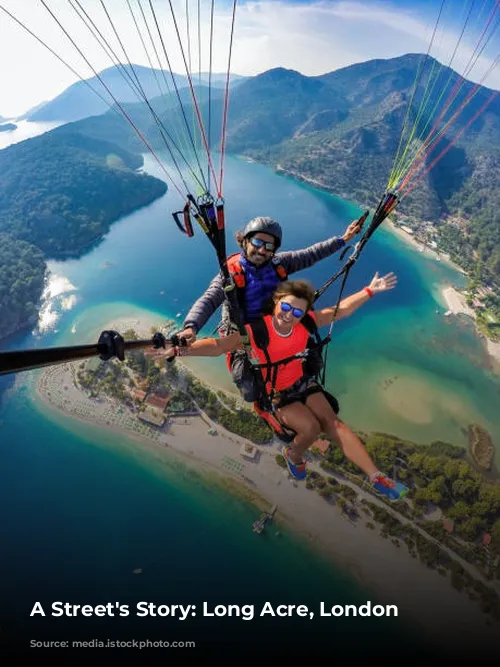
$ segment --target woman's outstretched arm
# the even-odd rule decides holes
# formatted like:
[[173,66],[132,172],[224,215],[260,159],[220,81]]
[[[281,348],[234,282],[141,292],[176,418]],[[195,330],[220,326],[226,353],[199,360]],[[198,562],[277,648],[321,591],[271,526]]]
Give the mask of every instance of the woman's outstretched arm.
[[332,323],[334,319],[338,320],[349,316],[376,294],[393,289],[397,283],[397,277],[392,272],[383,277],[379,278],[377,271],[370,285],[342,300],[335,315],[335,306],[323,309],[316,312],[316,320],[318,328]]
[[218,338],[207,338],[197,340],[188,347],[173,347],[166,349],[164,353],[166,357],[179,356],[212,357],[216,357],[233,351],[242,347],[242,337],[238,332],[224,337]]

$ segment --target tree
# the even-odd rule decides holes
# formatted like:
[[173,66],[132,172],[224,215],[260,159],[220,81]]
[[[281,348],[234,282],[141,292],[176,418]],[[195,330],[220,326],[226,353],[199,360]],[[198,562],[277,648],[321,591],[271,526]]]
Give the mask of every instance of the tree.
[[458,478],[460,470],[460,462],[456,460],[449,460],[445,463],[443,471],[445,476],[448,480],[452,481]]
[[366,449],[374,461],[378,468],[387,470],[392,468],[396,461],[397,455],[397,447],[395,442],[382,434],[370,434],[366,443]]
[[479,500],[486,503],[489,507],[488,512],[492,514],[496,514],[500,513],[500,485],[482,485],[479,491]]
[[443,460],[435,457],[429,456],[424,456],[422,463],[422,470],[423,474],[429,477],[434,477],[437,475],[442,474],[444,466]]
[[479,481],[473,479],[469,477],[462,477],[455,480],[452,485],[452,492],[455,497],[459,498],[463,498],[470,502],[471,502],[476,498],[479,487]]
[[439,476],[429,482],[429,484],[415,490],[413,494],[413,499],[417,502],[431,502],[437,505],[441,503],[443,496],[446,492],[446,485],[443,477]]
[[321,476],[319,476],[316,480],[316,486],[319,488],[324,488],[327,486],[327,482],[325,478]]
[[416,452],[409,456],[408,463],[409,467],[415,471],[420,472],[422,468],[425,455],[422,453]]
[[447,514],[450,518],[458,520],[462,520],[470,516],[470,507],[463,501],[457,501],[454,506],[447,511]]
[[469,540],[475,540],[479,535],[482,529],[484,529],[485,525],[484,521],[478,517],[473,517],[461,523],[460,523],[457,529],[461,534]]
[[338,464],[342,463],[345,459],[344,453],[340,447],[336,446],[330,446],[330,447],[327,453],[327,461],[334,464]]
[[319,488],[318,487],[318,492],[321,497],[327,500],[331,498],[332,494],[332,491],[330,487],[326,486],[325,487]]

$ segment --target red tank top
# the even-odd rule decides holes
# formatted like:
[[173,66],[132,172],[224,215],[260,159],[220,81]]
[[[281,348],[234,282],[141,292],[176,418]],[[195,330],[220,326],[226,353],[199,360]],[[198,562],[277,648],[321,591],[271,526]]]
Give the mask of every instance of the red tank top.
[[[267,351],[272,362],[287,358],[305,350],[311,333],[300,323],[295,326],[289,336],[285,337],[280,336],[275,330],[272,321],[272,315],[267,315],[263,319],[269,333],[269,342]],[[282,391],[294,385],[303,375],[303,366],[302,359],[298,358],[278,367],[276,382],[274,387],[275,391]],[[267,359],[264,353],[256,344],[250,327],[247,325],[252,352],[252,356],[259,363],[266,363]],[[272,388],[271,383],[267,381],[266,388],[270,394]],[[314,311],[309,311],[309,315],[316,321]],[[264,379],[271,376],[266,375],[267,371],[262,368]]]

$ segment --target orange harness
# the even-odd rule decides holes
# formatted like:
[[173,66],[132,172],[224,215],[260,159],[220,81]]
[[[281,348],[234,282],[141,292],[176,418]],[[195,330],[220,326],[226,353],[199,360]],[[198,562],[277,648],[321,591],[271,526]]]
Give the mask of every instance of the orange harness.
[[[240,253],[235,253],[227,258],[227,265],[229,272],[233,278],[236,286],[239,290],[243,290],[246,285],[245,273],[240,261]],[[285,281],[288,277],[287,273],[283,265],[273,263],[273,266],[280,280]]]

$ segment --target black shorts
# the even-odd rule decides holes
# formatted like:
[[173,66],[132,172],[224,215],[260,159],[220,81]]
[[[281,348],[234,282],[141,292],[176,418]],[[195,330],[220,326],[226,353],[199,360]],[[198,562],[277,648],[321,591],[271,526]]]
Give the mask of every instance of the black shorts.
[[289,388],[277,393],[273,400],[273,404],[276,410],[295,402],[299,402],[306,404],[307,398],[312,395],[319,392],[323,393],[333,409],[336,415],[339,413],[339,404],[336,398],[328,392],[314,380],[310,378],[302,378]]

